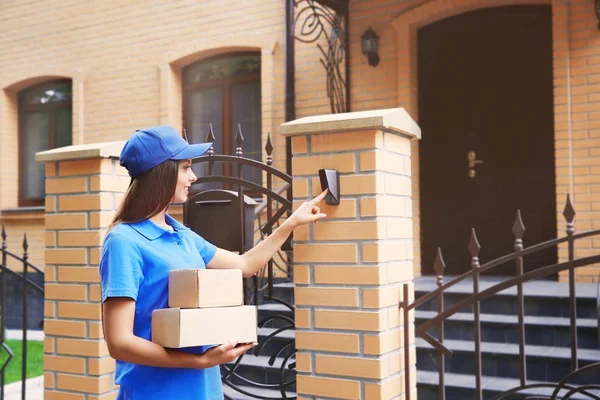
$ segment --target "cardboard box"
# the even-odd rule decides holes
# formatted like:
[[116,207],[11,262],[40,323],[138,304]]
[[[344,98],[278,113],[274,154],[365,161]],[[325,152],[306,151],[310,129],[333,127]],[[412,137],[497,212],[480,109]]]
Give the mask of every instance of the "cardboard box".
[[219,345],[236,339],[239,343],[252,342],[257,342],[257,306],[239,306],[237,307],[207,308],[188,309],[170,308],[154,310],[152,316],[152,341],[165,347],[174,348],[207,345]]
[[243,304],[243,280],[241,270],[235,269],[224,270],[210,269],[186,269],[184,270],[172,270],[169,274],[169,293],[168,304],[170,308],[203,308],[218,307],[239,306]]

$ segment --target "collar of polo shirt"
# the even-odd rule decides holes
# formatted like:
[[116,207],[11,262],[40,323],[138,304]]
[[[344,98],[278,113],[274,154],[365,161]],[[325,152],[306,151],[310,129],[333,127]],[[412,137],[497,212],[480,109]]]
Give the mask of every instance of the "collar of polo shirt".
[[[147,239],[151,241],[155,240],[166,232],[172,233],[170,231],[161,227],[157,225],[149,219],[148,219],[135,223],[131,223],[130,226]],[[166,214],[165,217],[167,224],[173,227],[175,232],[183,230],[188,230],[190,229],[180,223],[170,215]]]

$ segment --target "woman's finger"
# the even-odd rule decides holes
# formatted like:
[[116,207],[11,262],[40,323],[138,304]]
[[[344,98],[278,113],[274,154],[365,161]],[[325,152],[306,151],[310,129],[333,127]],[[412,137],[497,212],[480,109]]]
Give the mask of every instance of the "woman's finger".
[[311,200],[310,203],[315,204],[319,203],[325,197],[328,192],[328,189],[325,189],[323,192]]
[[246,345],[241,345],[235,348],[233,351],[236,358],[240,356],[242,354],[246,352],[255,346],[255,344],[244,344]]
[[323,213],[320,213],[313,215],[312,221],[315,223],[319,220],[327,217],[327,214]]

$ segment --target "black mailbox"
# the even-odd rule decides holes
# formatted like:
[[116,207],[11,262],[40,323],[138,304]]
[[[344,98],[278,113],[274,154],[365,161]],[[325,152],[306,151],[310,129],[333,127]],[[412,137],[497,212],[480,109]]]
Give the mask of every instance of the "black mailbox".
[[244,227],[243,250],[248,251],[254,245],[254,230],[255,208],[257,204],[252,198],[244,195],[244,220],[242,220],[238,193],[234,191],[214,189],[201,192],[189,199],[184,206],[184,224],[208,241],[221,248],[239,253],[242,249],[241,238],[242,226]]

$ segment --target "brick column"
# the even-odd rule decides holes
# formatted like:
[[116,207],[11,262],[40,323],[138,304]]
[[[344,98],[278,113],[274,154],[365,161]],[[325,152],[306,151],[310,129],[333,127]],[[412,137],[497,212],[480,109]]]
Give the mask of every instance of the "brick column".
[[44,368],[45,400],[79,400],[114,399],[116,395],[113,377],[115,362],[109,355],[103,336],[101,321],[101,297],[98,268],[101,245],[104,234],[103,228],[108,226],[129,182],[126,170],[119,166],[118,159],[124,141],[91,145],[79,145],[38,153],[37,160],[46,164],[45,273]]
[[[341,202],[340,206],[322,206],[329,218],[315,225],[296,230],[294,238],[297,369],[297,390],[300,398],[382,399],[404,398],[405,389],[403,375],[408,372],[403,360],[403,319],[398,307],[402,294],[402,283],[413,282],[413,258],[410,145],[411,139],[420,137],[420,129],[403,108],[302,118],[282,125],[282,134],[292,136],[294,181],[293,188],[295,205],[321,192],[318,174],[320,167],[340,170]],[[414,346],[411,346],[411,373],[415,374]],[[414,385],[412,390],[416,399],[416,389]]]

